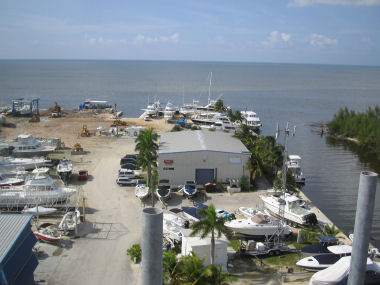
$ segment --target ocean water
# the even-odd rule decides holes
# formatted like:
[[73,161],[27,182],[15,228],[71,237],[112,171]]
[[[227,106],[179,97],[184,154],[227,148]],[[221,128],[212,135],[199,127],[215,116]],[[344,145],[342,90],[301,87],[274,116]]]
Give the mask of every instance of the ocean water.
[[[330,120],[339,109],[346,106],[357,111],[363,111],[369,106],[380,105],[380,67],[319,65],[279,64],[209,62],[151,61],[94,61],[42,60],[0,60],[0,105],[9,105],[14,98],[40,98],[40,108],[52,107],[55,100],[65,109],[77,108],[84,99],[106,100],[115,105],[128,117],[137,117],[142,113],[141,109],[146,107],[148,100],[156,96],[163,102],[170,100],[177,105],[197,99],[202,105],[207,103],[210,71],[213,73],[211,95],[213,99],[219,97],[234,110],[252,109],[257,112],[263,123],[262,134],[274,135],[277,122],[283,129],[287,121],[296,128],[296,135],[288,139],[289,153],[301,155],[307,182],[303,190],[322,211],[335,223],[347,233],[353,233],[357,195],[360,173],[364,170],[380,171],[380,166],[373,162],[353,146],[334,142],[311,131],[310,123]],[[372,233],[373,243],[380,248],[380,182],[378,182]],[[280,137],[281,144],[284,137]]]

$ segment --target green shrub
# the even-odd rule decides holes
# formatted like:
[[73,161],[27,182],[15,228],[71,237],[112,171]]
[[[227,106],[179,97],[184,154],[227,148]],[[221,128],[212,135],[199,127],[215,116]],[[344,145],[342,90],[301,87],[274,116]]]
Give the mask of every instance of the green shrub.
[[133,244],[132,247],[127,250],[127,255],[129,255],[131,259],[131,261],[135,261],[137,263],[141,261],[141,259],[142,253],[140,244]]
[[201,128],[199,126],[195,125],[194,124],[191,128],[191,130],[200,130]]
[[176,125],[172,128],[171,132],[176,132],[184,130],[183,129],[181,126],[177,125]]
[[244,191],[248,192],[250,190],[250,186],[249,179],[247,176],[242,176],[240,180],[241,189],[244,193]]

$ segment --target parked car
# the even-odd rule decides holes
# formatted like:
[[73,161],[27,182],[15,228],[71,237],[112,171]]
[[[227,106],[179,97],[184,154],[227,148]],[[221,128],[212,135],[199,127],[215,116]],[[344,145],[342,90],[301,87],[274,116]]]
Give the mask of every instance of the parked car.
[[127,154],[123,157],[126,158],[134,158],[136,161],[137,159],[138,154]]
[[78,180],[87,180],[88,178],[88,171],[86,170],[79,170],[78,176]]
[[125,157],[120,160],[120,165],[122,165],[128,163],[132,163],[137,165],[137,162],[135,158],[125,158]]
[[121,169],[125,169],[136,170],[138,169],[137,164],[129,163],[124,163],[126,164],[122,164],[121,167],[120,165]]
[[136,186],[137,182],[137,180],[128,178],[126,177],[119,177],[116,179],[116,183],[120,186]]

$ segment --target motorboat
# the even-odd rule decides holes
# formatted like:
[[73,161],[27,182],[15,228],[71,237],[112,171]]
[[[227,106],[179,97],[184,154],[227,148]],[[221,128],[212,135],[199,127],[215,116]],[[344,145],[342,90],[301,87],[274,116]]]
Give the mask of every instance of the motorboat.
[[57,172],[57,173],[62,180],[63,181],[66,183],[67,182],[70,180],[72,174],[73,166],[71,161],[67,159],[61,159],[59,163],[56,168]]
[[149,188],[146,184],[146,181],[142,180],[140,180],[137,183],[136,187],[135,185],[135,193],[136,197],[137,197],[142,200],[149,196],[150,194]]
[[339,239],[332,235],[327,235],[325,236],[317,236],[316,238],[318,241],[318,243],[301,248],[301,252],[306,255],[323,254],[331,253],[328,249],[328,247],[330,247],[334,245],[338,245]]
[[183,193],[184,196],[188,198],[193,198],[197,193],[197,186],[194,180],[189,180],[185,182],[185,184],[182,189]]
[[153,103],[150,103],[148,102],[147,108],[142,110],[145,111],[145,115],[151,116],[155,116],[158,115],[161,109],[161,105],[158,99],[156,98],[155,98]]
[[34,216],[49,215],[54,213],[58,210],[55,208],[49,208],[41,206],[38,206],[30,208],[26,206],[25,207],[22,211],[22,213],[24,213],[33,214]]
[[163,234],[167,236],[169,238],[178,242],[180,242],[182,238],[181,230],[189,227],[189,223],[188,221],[169,211],[164,211],[163,214]]
[[50,159],[46,159],[42,157],[28,158],[3,157],[1,158],[0,159],[0,171],[5,172],[10,172],[16,170],[16,168],[20,168],[21,167],[25,170],[31,170],[39,167],[50,166],[52,162]]
[[227,187],[227,191],[230,193],[232,193],[241,192],[241,188],[239,179],[230,179],[229,184]]
[[258,211],[253,217],[245,219],[237,219],[226,222],[225,226],[231,229],[235,234],[240,235],[252,237],[260,237],[262,238],[269,237],[275,234],[279,235],[288,236],[292,234],[292,230],[289,226],[285,224],[281,224],[280,221],[276,221],[270,216]]
[[0,190],[0,207],[24,207],[30,205],[34,205],[49,206],[58,203],[66,203],[76,191],[76,189],[59,186],[48,174],[38,173],[27,178],[24,184],[19,186],[12,186],[2,187]]
[[[346,256],[341,258],[335,263],[327,268],[316,273],[311,277],[309,285],[318,285],[347,284],[351,261],[351,256]],[[380,264],[377,262],[375,262],[369,258],[367,258],[366,269],[365,275],[364,284],[380,284]]]
[[51,145],[50,143],[46,143],[42,141],[38,140],[30,134],[22,134],[17,137],[17,138],[11,145],[14,147],[13,152],[13,156],[18,157],[24,157],[40,155],[46,155],[52,152],[56,149],[56,145]]
[[300,161],[301,161],[301,157],[298,155],[289,155],[289,159],[287,163],[287,167],[291,172],[296,182],[297,183],[304,184],[305,182],[305,177],[302,171]]
[[304,207],[304,201],[294,195],[287,193],[283,193],[286,195],[272,195],[268,196],[260,195],[260,197],[264,204],[264,207],[273,214],[278,216],[280,206],[284,206],[284,217],[291,225],[296,226],[305,226],[314,225],[318,223],[317,217],[313,212],[309,210]]
[[19,185],[24,184],[24,179],[20,178],[9,178],[5,176],[1,173],[0,174],[0,187],[7,186]]
[[164,118],[167,120],[169,120],[173,118],[176,111],[177,110],[170,101],[168,101],[164,110]]
[[193,221],[198,221],[202,219],[203,218],[199,215],[198,215],[197,211],[199,208],[188,206],[181,206],[183,213],[186,217],[187,218]]
[[297,266],[304,268],[308,270],[321,270],[326,268],[332,265],[338,261],[338,260],[344,256],[351,255],[352,247],[348,245],[335,245],[327,247],[327,248],[330,253],[319,254],[303,258],[296,263]]
[[40,240],[45,242],[54,243],[58,243],[61,239],[61,235],[56,226],[50,223],[45,223],[40,226],[37,231],[34,231],[34,235]]
[[165,201],[171,198],[171,191],[170,186],[163,185],[159,185],[156,191],[156,193],[159,199],[163,201]]
[[62,219],[58,226],[59,229],[65,231],[71,231],[75,230],[75,226],[80,222],[80,213],[79,209],[74,210],[76,211],[70,211],[65,214]]
[[260,119],[254,111],[249,111],[245,110],[247,111],[240,111],[241,114],[244,119],[243,123],[244,123],[252,129],[254,130],[258,130],[261,128],[262,124]]
[[181,107],[179,111],[179,113],[186,117],[194,115],[197,110],[197,109],[199,102],[198,100],[193,100],[193,102],[191,103],[184,103]]
[[238,212],[246,218],[251,218],[257,214],[261,212],[262,211],[260,211],[256,208],[243,207],[239,207]]

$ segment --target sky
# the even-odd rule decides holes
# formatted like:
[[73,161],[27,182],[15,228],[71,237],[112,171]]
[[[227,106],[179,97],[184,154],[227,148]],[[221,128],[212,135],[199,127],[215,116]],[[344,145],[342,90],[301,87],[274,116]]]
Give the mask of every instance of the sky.
[[87,0],[67,0],[63,1],[49,0],[0,0],[0,59],[99,59],[154,60],[216,61],[291,63],[335,64],[354,65],[380,65],[380,0],[174,0],[147,1]]

